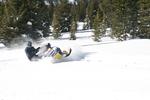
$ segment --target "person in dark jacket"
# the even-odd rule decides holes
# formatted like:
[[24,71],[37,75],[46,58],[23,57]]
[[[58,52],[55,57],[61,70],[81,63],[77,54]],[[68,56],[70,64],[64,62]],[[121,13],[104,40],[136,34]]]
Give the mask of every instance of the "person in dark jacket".
[[30,41],[28,41],[27,46],[25,49],[25,52],[29,60],[32,61],[34,57],[34,61],[35,60],[39,59],[38,55],[36,53],[39,51],[40,47],[36,48],[36,49],[32,46],[32,42]]

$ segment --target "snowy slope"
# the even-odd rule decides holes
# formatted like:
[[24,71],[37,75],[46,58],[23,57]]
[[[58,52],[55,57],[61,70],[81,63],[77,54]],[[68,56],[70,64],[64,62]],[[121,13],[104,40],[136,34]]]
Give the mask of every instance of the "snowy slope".
[[[49,59],[45,59],[38,62],[29,62],[24,53],[24,47],[12,50],[4,48],[0,50],[0,100],[150,100],[150,61],[149,63],[150,55],[150,40],[142,39],[144,40],[131,40],[120,42],[113,40],[108,37],[103,38],[101,43],[92,42],[90,30],[85,32],[78,32],[76,41],[71,41],[67,39],[68,35],[65,35],[62,40],[45,40],[39,45],[49,42],[54,46],[60,46],[65,48],[70,47],[73,49],[71,56],[65,59],[58,63],[52,63]],[[36,43],[35,46],[39,46]]]

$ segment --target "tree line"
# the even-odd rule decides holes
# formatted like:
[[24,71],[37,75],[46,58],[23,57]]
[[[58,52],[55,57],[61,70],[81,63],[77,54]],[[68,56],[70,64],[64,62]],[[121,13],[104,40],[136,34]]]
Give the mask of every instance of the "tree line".
[[76,36],[75,34],[77,30],[77,22],[84,22],[83,29],[94,29],[94,33],[93,38],[96,41],[100,41],[102,36],[105,34],[107,28],[111,28],[112,32],[111,37],[117,38],[119,40],[125,40],[128,38],[134,39],[135,38],[150,38],[150,0],[74,0],[74,2],[70,2],[67,0],[1,0],[0,3],[0,41],[6,44],[8,44],[13,40],[18,37],[23,37],[32,38],[33,40],[37,40],[41,38],[46,37],[50,35],[54,37],[54,39],[58,39],[62,36],[63,32],[70,32],[70,40],[75,40]]

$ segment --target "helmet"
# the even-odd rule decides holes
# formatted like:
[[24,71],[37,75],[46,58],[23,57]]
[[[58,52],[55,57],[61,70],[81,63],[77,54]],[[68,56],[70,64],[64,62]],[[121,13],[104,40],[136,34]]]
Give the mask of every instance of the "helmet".
[[49,42],[47,45],[48,48],[51,48],[51,44]]
[[27,46],[30,46],[28,47],[32,46],[32,42],[30,41],[28,41]]

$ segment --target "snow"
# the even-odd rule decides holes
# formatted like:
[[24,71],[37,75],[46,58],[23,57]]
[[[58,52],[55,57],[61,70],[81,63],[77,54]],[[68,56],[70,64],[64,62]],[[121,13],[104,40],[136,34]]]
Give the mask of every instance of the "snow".
[[78,22],[77,29],[78,30],[82,30],[83,28],[84,22]]
[[58,62],[52,62],[48,59],[44,59],[36,62],[29,62],[24,52],[25,45],[21,48],[9,49],[6,48],[0,49],[0,100],[150,100],[150,61],[149,63],[150,55],[150,40],[146,39],[139,39],[131,40],[120,42],[107,37],[102,38],[102,42],[94,42],[91,37],[92,33],[91,31],[81,31],[76,34],[77,36],[77,41],[68,40],[68,34],[64,35],[61,40],[45,40],[40,44],[34,44],[36,47],[45,43],[50,42],[52,46],[59,46],[63,48],[71,47],[73,50],[72,54],[69,57]]
[[32,22],[28,21],[27,23],[28,25],[32,25]]
[[74,0],[69,0],[69,2],[74,3]]
[[2,43],[0,43],[0,48],[4,48],[6,46]]

